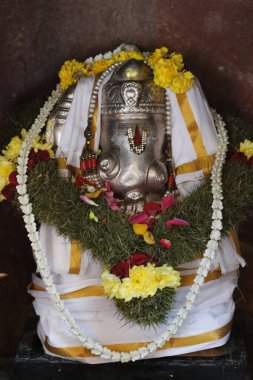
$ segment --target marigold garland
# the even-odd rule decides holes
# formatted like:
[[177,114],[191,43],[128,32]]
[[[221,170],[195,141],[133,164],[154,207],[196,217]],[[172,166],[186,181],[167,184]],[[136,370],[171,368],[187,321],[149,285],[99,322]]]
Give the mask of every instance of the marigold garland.
[[[8,186],[12,184],[10,180],[10,175],[16,170],[17,160],[23,141],[27,135],[27,131],[23,128],[20,133],[21,136],[13,136],[8,145],[2,151],[3,156],[0,156],[0,201],[7,199],[5,195],[6,193],[2,191]],[[40,151],[44,151],[48,152],[50,158],[54,157],[54,153],[51,145],[44,140],[44,136],[37,136],[33,144],[34,153],[38,153]],[[16,185],[11,189],[14,190]]]
[[154,75],[154,82],[159,86],[165,88],[169,87],[176,93],[184,93],[191,87],[195,76],[189,71],[183,70],[184,66],[182,55],[174,52],[169,55],[167,47],[163,47],[152,53],[144,53],[136,51],[124,51],[113,53],[109,52],[104,55],[100,54],[94,59],[89,59],[82,63],[75,60],[66,61],[62,66],[59,75],[61,88],[65,90],[70,86],[74,84],[82,77],[94,75],[98,74],[104,71],[109,67],[116,62],[122,62],[130,59],[143,60],[147,59],[148,65],[153,69]]

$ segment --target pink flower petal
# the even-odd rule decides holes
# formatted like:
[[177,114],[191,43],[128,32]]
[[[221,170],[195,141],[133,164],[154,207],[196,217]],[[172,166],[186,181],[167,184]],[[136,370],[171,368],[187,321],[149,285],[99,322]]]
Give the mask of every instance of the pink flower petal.
[[116,204],[112,204],[107,206],[109,207],[109,208],[114,211],[118,211],[120,208],[121,207]]
[[113,198],[114,192],[110,191],[111,192],[106,192],[105,195],[106,198]]
[[109,205],[116,204],[120,203],[120,199],[118,199],[113,197],[111,198],[106,198],[107,204]]
[[108,182],[105,182],[104,184],[106,188],[106,191],[109,192],[111,191],[110,186]]
[[168,249],[170,249],[172,245],[171,241],[168,240],[164,238],[160,240],[160,244],[164,247]]
[[149,216],[145,213],[138,213],[140,214],[137,214],[130,216],[129,221],[131,224],[142,224],[146,222],[148,220]]
[[163,197],[161,204],[161,207],[162,211],[165,211],[175,203],[175,200],[174,195],[169,195],[171,196],[167,196]]
[[174,220],[170,220],[166,222],[166,226],[170,228],[172,228],[173,225],[182,226],[188,226],[190,225],[189,222],[188,222],[185,220],[177,218],[172,219]]
[[151,216],[147,221],[146,224],[147,222],[148,228],[149,229],[151,229],[153,226],[156,220],[155,218]]
[[93,201],[88,197],[84,195],[80,195],[80,199],[86,203],[90,205],[97,206],[99,205]]

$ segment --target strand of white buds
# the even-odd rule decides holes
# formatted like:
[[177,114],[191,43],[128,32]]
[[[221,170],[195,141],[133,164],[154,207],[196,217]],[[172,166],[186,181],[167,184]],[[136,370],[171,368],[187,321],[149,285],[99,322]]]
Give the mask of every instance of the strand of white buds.
[[[103,59],[110,59],[113,55],[114,54],[119,53],[123,51],[135,51],[140,52],[140,50],[134,45],[123,43],[121,45],[111,52],[112,51],[109,51],[103,54],[99,54],[94,57],[90,57],[85,60],[84,63],[91,65],[92,65],[93,62],[99,61]],[[150,54],[148,52],[144,52],[142,56],[146,57]]]
[[194,302],[207,275],[221,236],[222,224],[222,210],[223,206],[222,201],[222,169],[225,159],[228,140],[227,135],[222,118],[214,111],[214,118],[218,133],[218,148],[211,175],[211,189],[213,197],[212,210],[212,229],[208,243],[192,286],[187,294],[185,303],[179,310],[176,316],[172,322],[154,341],[143,347],[135,351],[127,352],[120,352],[112,351],[84,335],[69,312],[65,307],[64,302],[61,300],[53,281],[45,254],[42,251],[34,216],[32,212],[32,205],[29,201],[26,184],[27,178],[26,174],[27,170],[28,156],[34,140],[41,131],[51,110],[61,95],[60,87],[57,87],[43,107],[27,135],[23,143],[18,160],[18,174],[17,178],[18,182],[17,191],[19,195],[19,199],[24,216],[24,221],[33,250],[35,258],[47,291],[51,299],[59,313],[73,335],[77,337],[85,348],[89,349],[94,354],[108,360],[125,362],[134,361],[145,358],[151,353],[162,347],[177,331],[182,324],[188,313],[193,308]]

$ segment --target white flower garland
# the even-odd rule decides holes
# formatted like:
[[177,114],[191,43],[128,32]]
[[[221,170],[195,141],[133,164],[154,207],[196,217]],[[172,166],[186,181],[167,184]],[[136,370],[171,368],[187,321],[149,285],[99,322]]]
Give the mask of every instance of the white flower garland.
[[[114,54],[124,51],[128,52],[129,51],[133,51],[140,52],[136,45],[129,44],[125,43],[122,43],[122,44],[112,51],[109,51],[104,54],[99,54],[94,57],[90,57],[85,60],[84,63],[92,65],[91,64],[94,62],[99,61],[103,59],[110,59],[113,55]],[[142,52],[142,53],[145,59],[146,58],[151,54],[149,52]]]
[[78,338],[83,346],[94,354],[108,360],[125,362],[134,361],[145,358],[151,353],[164,346],[165,342],[169,340],[177,331],[182,324],[188,313],[193,308],[194,302],[207,275],[212,261],[215,255],[215,251],[218,247],[218,242],[221,240],[223,199],[222,192],[222,168],[225,161],[228,140],[226,131],[224,127],[225,124],[220,115],[213,111],[214,120],[218,133],[218,147],[211,175],[211,189],[213,197],[212,208],[212,229],[208,243],[193,283],[186,297],[185,303],[179,310],[176,316],[172,322],[154,341],[143,347],[135,351],[127,352],[119,352],[113,351],[85,336],[80,329],[70,313],[66,308],[57,291],[51,275],[46,256],[42,251],[34,216],[32,212],[32,204],[30,203],[26,185],[27,179],[27,174],[28,156],[34,140],[41,131],[46,122],[48,116],[62,93],[58,85],[55,92],[54,90],[51,96],[40,111],[39,115],[36,119],[23,142],[18,160],[17,173],[18,171],[17,179],[18,183],[17,190],[25,224],[34,254],[40,273],[49,295],[60,315],[74,336]]

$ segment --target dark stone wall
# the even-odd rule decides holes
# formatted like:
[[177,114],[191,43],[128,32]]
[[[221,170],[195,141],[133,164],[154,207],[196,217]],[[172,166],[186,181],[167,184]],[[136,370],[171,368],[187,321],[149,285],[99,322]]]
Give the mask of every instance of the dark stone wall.
[[1,0],[0,5],[0,44],[1,48],[0,67],[1,71],[0,86],[1,90],[0,99],[1,108],[0,119],[8,117],[16,104],[21,104],[39,94],[41,90],[48,90],[54,86],[59,68],[66,59],[75,58],[80,59],[113,49],[122,42],[131,42],[146,50],[152,50],[163,45],[183,53],[188,67],[198,76],[211,103],[220,108],[230,109],[242,115],[249,120],[253,120],[253,110],[251,106],[253,99],[253,2],[249,0],[109,0],[52,0]]
[[[170,50],[183,53],[186,64],[199,78],[211,104],[221,110],[227,109],[253,122],[253,0],[79,0],[0,0],[0,44],[1,48],[0,61],[0,121],[8,118],[16,108],[28,102],[43,91],[48,91],[56,85],[58,69],[66,59],[82,59],[113,49],[122,42],[134,43],[144,50],[152,50],[157,47],[168,46]],[[23,322],[22,314],[27,300],[26,289],[33,266],[31,252],[19,219],[9,208],[0,204],[0,235],[0,272],[7,272],[9,276],[0,280],[0,355],[7,355],[13,353]],[[249,280],[245,285],[247,299],[251,292]],[[252,252],[252,246],[247,246],[247,252]],[[252,256],[248,253],[249,263]],[[249,279],[251,275],[249,270],[247,275]]]

